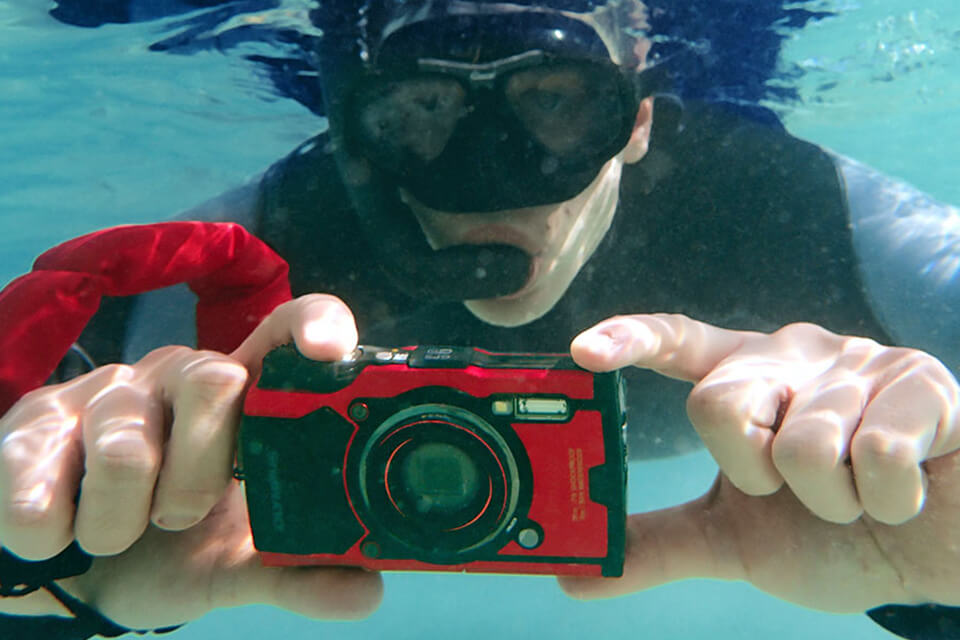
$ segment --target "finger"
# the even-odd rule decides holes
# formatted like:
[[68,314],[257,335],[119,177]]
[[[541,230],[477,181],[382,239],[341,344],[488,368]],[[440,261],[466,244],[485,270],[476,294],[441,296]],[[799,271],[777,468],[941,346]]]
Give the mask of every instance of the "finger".
[[938,360],[922,352],[906,349],[902,375],[926,378],[925,382],[921,385],[919,380],[914,381],[920,386],[925,400],[930,403],[930,407],[937,406],[939,417],[935,437],[928,451],[927,458],[937,457],[956,451],[960,446],[960,389],[956,379],[947,367]]
[[889,524],[900,524],[917,515],[923,507],[926,495],[927,479],[921,464],[928,456],[946,410],[942,389],[921,369],[909,368],[877,392],[867,405],[860,425],[853,437],[851,448],[852,465],[858,492],[866,513],[878,521]]
[[160,381],[165,396],[173,409],[173,421],[153,499],[151,520],[161,528],[172,530],[186,529],[203,519],[220,498],[230,482],[239,414],[248,373],[242,365],[226,356],[212,352],[185,351],[164,369]]
[[630,365],[651,369],[667,376],[695,382],[699,381],[722,361],[742,346],[746,339],[760,334],[722,329],[678,314],[618,316],[604,321],[575,337],[571,345],[571,353],[576,362],[588,370],[607,371]]
[[581,599],[607,598],[622,595],[689,578],[712,578],[732,580],[745,579],[745,573],[735,541],[722,526],[722,519],[715,518],[705,503],[705,497],[683,505],[647,513],[630,515],[628,520],[625,562],[623,576],[618,578],[559,577],[560,585],[568,595]]
[[21,402],[10,410],[0,423],[0,429],[6,434],[0,446],[0,543],[13,553],[28,560],[43,560],[58,554],[73,541],[74,500],[83,470],[80,437],[76,413],[55,394],[45,393],[40,401],[35,394],[28,403]]
[[740,366],[735,372],[730,368],[720,367],[694,387],[687,399],[687,412],[692,424],[722,471],[738,489],[749,495],[768,495],[778,490],[784,482],[772,459],[772,446],[779,417],[790,398],[790,390],[783,384],[763,376],[754,376],[749,367]]
[[294,341],[301,353],[307,357],[317,360],[336,360],[352,352],[357,346],[358,334],[354,318],[349,308],[337,297],[324,294],[310,294],[278,306],[231,355],[253,372],[257,371],[264,356],[275,347]]
[[107,385],[89,401],[83,419],[83,436],[86,470],[83,478],[74,527],[77,541],[85,551],[94,555],[113,555],[124,551],[138,539],[148,524],[153,492],[163,453],[164,425],[164,410],[160,399],[153,389],[140,383],[132,367],[117,365],[107,368],[114,372],[112,384]]
[[852,436],[858,425],[868,391],[864,384],[855,379],[843,378],[804,389],[792,399],[772,445],[772,453],[775,466],[798,499],[814,514],[827,521],[838,523],[849,523],[860,517],[862,509],[848,461]]

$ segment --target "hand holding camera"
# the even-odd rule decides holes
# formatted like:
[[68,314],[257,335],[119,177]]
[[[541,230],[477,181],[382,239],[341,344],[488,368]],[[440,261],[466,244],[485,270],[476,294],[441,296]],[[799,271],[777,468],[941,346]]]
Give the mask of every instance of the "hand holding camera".
[[[369,614],[378,604],[383,589],[378,573],[342,567],[266,567],[252,543],[247,507],[240,484],[231,481],[240,409],[250,380],[258,377],[265,354],[292,341],[309,361],[339,362],[356,349],[357,333],[350,310],[333,296],[309,295],[278,307],[231,356],[176,347],[159,349],[132,366],[106,366],[63,384],[40,388],[24,396],[0,421],[4,438],[0,466],[0,540],[8,550],[35,561],[55,556],[74,539],[97,557],[87,573],[57,581],[62,588],[117,623],[130,628],[159,628],[199,617],[211,609],[266,602],[316,618],[356,618]],[[513,544],[532,555],[505,561],[504,570],[517,571],[524,562],[550,572],[548,553],[565,534],[552,526],[561,516],[535,511],[530,482],[522,486],[515,480],[530,478],[529,455],[514,436],[476,429],[485,439],[468,435],[463,450],[477,451],[487,437],[515,459],[502,476],[510,482],[495,489],[505,502],[488,518],[495,543]],[[420,448],[405,466],[410,488],[432,498],[430,518],[459,518],[478,496],[495,498],[488,466],[451,453],[456,446],[438,442]],[[581,467],[575,452],[573,459],[577,489],[571,491],[569,452],[563,463],[563,508],[567,518],[584,512],[574,507],[588,504],[589,456]],[[69,615],[49,594],[39,590],[27,596],[0,600],[4,612]],[[528,427],[564,425],[562,415],[539,416],[539,411],[561,407],[552,396],[547,404],[523,403]],[[458,473],[459,494],[424,472],[435,466]],[[572,418],[591,411],[587,388],[566,407]],[[314,503],[301,517],[325,517],[321,507]],[[504,398],[526,393],[511,383]],[[491,415],[486,419],[499,425],[507,415]],[[478,415],[495,411],[492,404],[476,411]],[[597,430],[601,424],[593,417],[585,422]],[[599,551],[591,564],[598,567]]]
[[[179,347],[163,347],[132,366],[106,366],[62,384],[42,387],[24,396],[0,421],[0,541],[6,549],[34,561],[55,556],[75,538],[96,557],[88,573],[57,581],[68,593],[89,604],[120,625],[137,629],[164,627],[200,617],[211,609],[267,602],[311,617],[348,619],[366,616],[378,605],[383,590],[378,573],[344,568],[287,569],[265,568],[250,542],[250,529],[242,489],[231,479],[239,417],[249,378],[256,376],[265,353],[292,340],[302,352],[315,359],[336,359],[356,348],[356,330],[349,308],[333,296],[307,295],[277,308],[231,356]],[[42,589],[24,597],[0,599],[1,611],[34,615],[71,615]]]
[[835,334],[813,324],[795,323],[772,333],[726,330],[676,314],[616,316],[575,337],[570,350],[577,362],[595,372],[636,366],[695,383],[686,403],[689,417],[721,470],[715,483],[700,499],[664,510],[629,516],[624,577],[613,580],[562,578],[562,586],[578,598],[611,597],[694,576],[746,581],[787,601],[832,612],[858,612],[889,603],[960,603],[960,551],[953,542],[960,520],[955,488],[960,484],[960,388],[950,371],[934,357],[915,349],[883,346],[871,340]]

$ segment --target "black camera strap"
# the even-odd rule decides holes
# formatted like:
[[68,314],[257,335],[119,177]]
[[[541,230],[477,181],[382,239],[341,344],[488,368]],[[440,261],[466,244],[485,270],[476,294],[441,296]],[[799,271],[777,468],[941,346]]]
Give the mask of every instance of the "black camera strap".
[[[54,581],[83,574],[90,568],[93,559],[74,542],[64,551],[50,559],[41,561],[28,561],[0,548],[0,597],[21,597],[43,588],[56,598],[74,617],[69,619],[58,616],[34,616],[0,617],[0,632],[7,631],[9,626],[21,634],[27,631],[37,632],[43,630],[42,634],[32,633],[27,637],[42,637],[60,640],[85,640],[96,635],[109,638],[121,636],[132,632],[143,634],[149,631],[135,631],[118,625],[88,605],[68,593]],[[180,627],[176,626],[155,630],[154,633],[167,633]]]

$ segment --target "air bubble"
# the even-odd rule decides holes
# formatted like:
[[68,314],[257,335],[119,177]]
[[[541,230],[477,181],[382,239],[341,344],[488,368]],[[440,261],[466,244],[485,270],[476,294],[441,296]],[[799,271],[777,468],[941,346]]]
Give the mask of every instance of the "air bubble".
[[559,167],[559,163],[556,157],[550,156],[543,160],[540,167],[541,171],[544,175],[550,175],[556,172]]

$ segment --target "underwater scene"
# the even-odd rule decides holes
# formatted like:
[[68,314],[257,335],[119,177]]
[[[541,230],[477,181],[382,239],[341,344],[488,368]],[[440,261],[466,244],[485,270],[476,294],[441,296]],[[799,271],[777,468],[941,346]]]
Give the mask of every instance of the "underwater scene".
[[[0,636],[61,639],[157,629],[173,640],[281,638],[778,638],[960,638],[960,519],[954,483],[960,484],[960,349],[960,181],[960,5],[950,0],[507,0],[52,0],[44,4],[0,0],[0,282],[0,514]],[[132,226],[46,251],[81,235]]]

